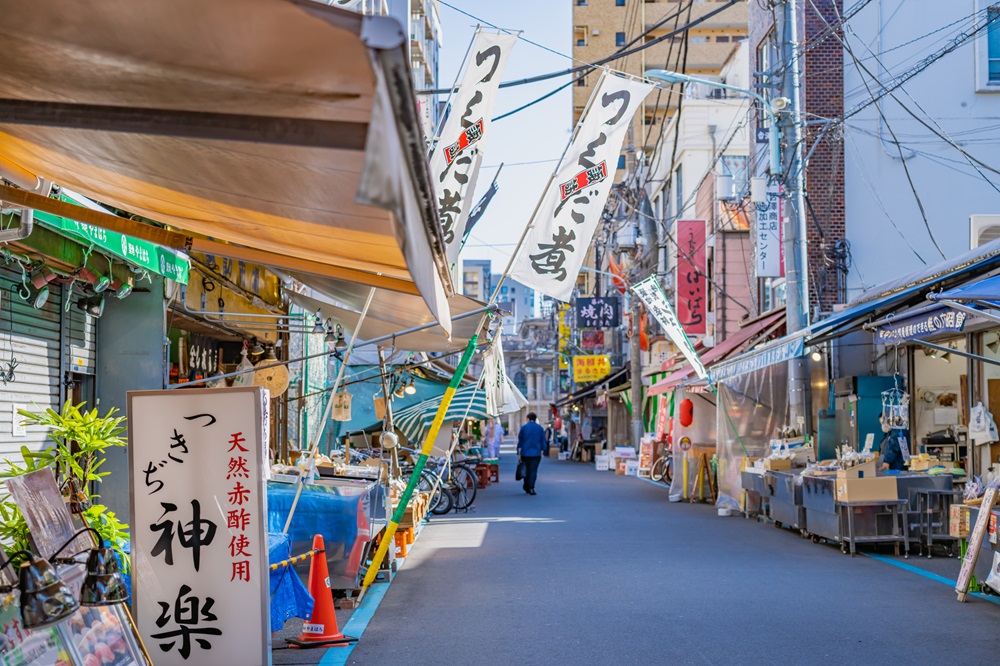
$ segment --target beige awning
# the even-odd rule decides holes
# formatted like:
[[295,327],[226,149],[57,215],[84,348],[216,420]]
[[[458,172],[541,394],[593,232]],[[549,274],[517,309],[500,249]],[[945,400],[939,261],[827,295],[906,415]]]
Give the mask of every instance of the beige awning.
[[[2,58],[0,77],[0,173],[30,173],[113,206],[185,232],[173,235],[132,220],[111,220],[107,227],[164,244],[421,295],[436,320],[450,327],[447,299],[453,292],[435,207],[406,50],[406,31],[391,17],[368,17],[303,0],[0,0]],[[5,187],[0,198],[31,208],[49,204]]]
[[[328,319],[343,325],[346,331],[351,331],[356,324],[369,290],[362,286],[331,279],[297,273],[293,276],[307,288],[305,292],[290,290],[286,292],[293,303],[311,313],[320,312],[324,321]],[[435,323],[419,296],[378,290],[371,303],[359,337],[364,340],[392,335],[408,329]],[[405,351],[444,352],[461,350],[475,333],[483,318],[478,314],[452,321],[451,337],[440,325],[387,340],[382,346]],[[454,296],[449,302],[452,317],[481,310],[485,304],[463,296]]]

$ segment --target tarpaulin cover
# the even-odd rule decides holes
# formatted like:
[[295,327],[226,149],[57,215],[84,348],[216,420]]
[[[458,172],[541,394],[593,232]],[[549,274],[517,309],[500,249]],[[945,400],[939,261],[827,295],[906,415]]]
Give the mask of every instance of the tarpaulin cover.
[[[293,617],[307,619],[311,616],[314,600],[292,566],[285,566],[270,572],[270,630],[273,632],[281,630],[287,620]],[[272,565],[288,559],[292,556],[291,549],[291,538],[288,534],[270,532],[268,536],[269,562]]]
[[[412,443],[419,443],[422,433],[430,427],[442,398],[440,397],[424,401],[394,414],[394,426]],[[485,391],[477,385],[469,385],[456,390],[445,416],[444,423],[465,418],[481,420],[488,417]]]
[[[73,105],[60,115],[24,103],[0,125],[0,157],[15,168],[72,189],[95,200],[190,233],[190,241],[175,245],[175,234],[135,222],[135,226],[158,232],[162,243],[283,268],[303,270],[420,295],[443,328],[450,328],[447,299],[453,293],[424,147],[407,52],[407,29],[390,17],[360,15],[312,2],[279,0],[53,0],[4,0],[0,34],[3,44],[0,99]],[[261,132],[274,127],[275,138],[261,142]],[[95,113],[95,107],[113,107],[116,113]],[[307,137],[323,137],[321,147]]]

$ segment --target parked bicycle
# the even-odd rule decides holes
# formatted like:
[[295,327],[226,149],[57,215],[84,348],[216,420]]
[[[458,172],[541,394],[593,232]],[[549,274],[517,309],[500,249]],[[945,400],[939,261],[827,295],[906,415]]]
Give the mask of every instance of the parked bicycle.
[[[431,493],[431,497],[429,510],[436,515],[444,515],[453,510],[466,510],[471,507],[476,497],[478,480],[473,467],[462,461],[443,458],[429,458],[428,464],[421,473],[417,486],[420,491]],[[413,465],[400,466],[405,475],[413,472]]]
[[653,481],[661,482],[669,486],[672,482],[672,453],[668,450],[659,458],[655,461],[651,469],[650,476]]

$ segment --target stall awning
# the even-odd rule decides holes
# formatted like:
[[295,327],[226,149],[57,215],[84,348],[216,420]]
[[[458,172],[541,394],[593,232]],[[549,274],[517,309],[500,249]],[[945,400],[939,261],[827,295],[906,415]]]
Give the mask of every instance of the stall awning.
[[569,395],[555,403],[555,407],[562,407],[566,405],[571,404],[592,396],[596,393],[598,389],[605,386],[609,388],[617,387],[628,381],[628,368],[622,368],[604,378],[578,388],[575,392]]
[[740,355],[733,359],[716,365],[710,370],[710,379],[714,382],[724,382],[729,379],[774,365],[802,355],[804,351],[805,331],[796,333]]
[[[711,364],[726,357],[781,321],[785,316],[785,312],[777,312],[747,326],[725,339],[718,345],[710,349],[701,356],[701,360],[711,374]],[[694,369],[690,365],[686,365],[655,384],[649,389],[648,396],[656,396],[671,390],[694,373]]]
[[[407,30],[390,17],[364,16],[306,0],[151,0],[137,3],[114,0],[6,0],[0,30],[4,53],[0,79],[0,167],[44,178],[106,204],[183,231],[169,231],[132,219],[90,212],[83,221],[163,245],[353,281],[422,296],[432,314],[446,329],[450,326],[447,299],[453,292],[429,174],[407,53]],[[78,219],[32,193],[0,185],[3,201]]]
[[[307,287],[307,293],[299,293],[293,290],[286,291],[292,302],[310,313],[320,312],[324,320],[329,319],[342,324],[347,330],[353,330],[366,300],[368,289],[360,285],[332,279],[295,273],[293,276]],[[366,339],[391,335],[397,332],[435,322],[420,296],[378,290],[371,304],[359,337]],[[472,316],[454,322],[451,337],[439,326],[401,336],[385,344],[404,351],[447,352],[461,350],[476,332],[481,320],[481,316]],[[449,300],[451,317],[481,309],[483,304],[463,296],[456,296]]]
[[[412,443],[417,443],[425,430],[429,428],[443,397],[438,397],[418,403],[394,414],[394,426]],[[456,391],[449,406],[444,419],[445,423],[466,418],[479,420],[487,418],[486,397],[484,389],[475,385],[468,385]]]
[[983,301],[1000,307],[1000,275],[996,275],[938,293],[929,295],[930,299],[939,301],[948,300],[963,302]]

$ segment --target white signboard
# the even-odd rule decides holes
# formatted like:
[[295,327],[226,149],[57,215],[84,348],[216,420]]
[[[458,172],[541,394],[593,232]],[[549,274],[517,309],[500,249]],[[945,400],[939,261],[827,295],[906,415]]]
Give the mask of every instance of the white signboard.
[[267,527],[265,475],[267,464],[265,426],[266,391],[258,386],[221,389],[193,389],[129,392],[128,397],[129,453],[132,497],[131,544],[134,568],[134,599],[137,623],[143,640],[159,666],[186,664],[202,666],[253,666],[270,664]]
[[486,140],[489,136],[495,100],[505,62],[517,39],[517,35],[499,32],[478,31],[468,58],[468,65],[458,90],[451,101],[451,108],[430,158],[430,169],[436,192],[439,218],[441,222],[449,262],[453,264],[457,261],[470,209]]
[[779,184],[773,183],[767,186],[767,204],[757,204],[755,231],[755,269],[757,277],[784,277],[784,255],[783,238],[784,204]]
[[643,302],[647,309],[663,327],[667,335],[686,357],[701,379],[706,379],[708,374],[704,366],[686,335],[657,280],[655,275],[652,275],[632,287],[633,293]]
[[531,221],[532,226],[510,276],[525,285],[563,302],[568,302],[600,220],[614,180],[622,145],[633,116],[654,86],[604,72],[592,96],[589,108],[582,120],[576,136],[560,164]]

